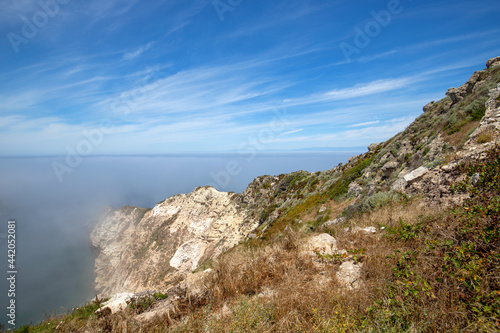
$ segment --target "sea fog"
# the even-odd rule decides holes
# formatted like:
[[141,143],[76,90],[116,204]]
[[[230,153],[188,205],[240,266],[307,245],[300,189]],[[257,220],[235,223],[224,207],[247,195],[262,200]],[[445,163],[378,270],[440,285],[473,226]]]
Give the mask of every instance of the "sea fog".
[[[59,313],[85,303],[94,297],[92,286],[94,259],[89,247],[89,230],[105,207],[109,205],[114,208],[129,205],[151,208],[157,203],[172,195],[190,192],[198,186],[211,185],[223,191],[242,192],[255,177],[266,174],[275,175],[301,170],[312,172],[330,169],[352,156],[357,152],[323,153],[272,153],[260,154],[252,159],[238,155],[148,156],[120,157],[88,157],[72,170],[61,175],[54,171],[54,162],[65,163],[65,158],[44,157],[32,158],[0,158],[0,268],[4,277],[0,283],[0,307],[6,309],[10,299],[7,295],[9,287],[6,279],[8,270],[7,243],[5,237],[9,218],[16,220],[16,314],[16,324],[36,323],[47,315]],[[0,323],[7,324],[7,310],[0,312]]]

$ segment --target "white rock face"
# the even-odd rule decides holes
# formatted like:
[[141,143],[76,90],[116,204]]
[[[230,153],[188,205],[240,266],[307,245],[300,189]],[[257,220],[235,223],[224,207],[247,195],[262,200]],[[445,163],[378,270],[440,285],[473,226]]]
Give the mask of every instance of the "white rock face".
[[258,224],[257,220],[248,217],[248,212],[238,201],[233,199],[233,194],[218,191],[210,187],[201,187],[188,194],[175,195],[158,204],[151,210],[132,207],[124,207],[117,210],[108,209],[95,227],[91,234],[92,245],[99,251],[95,264],[95,290],[101,296],[107,296],[122,292],[136,292],[141,290],[162,288],[171,281],[183,277],[198,266],[203,260],[217,256],[225,250],[235,245],[249,234]]
[[195,270],[197,266],[199,261],[202,257],[207,247],[206,243],[199,239],[194,239],[186,242],[179,247],[170,261],[170,266],[180,270],[186,271],[190,271]]

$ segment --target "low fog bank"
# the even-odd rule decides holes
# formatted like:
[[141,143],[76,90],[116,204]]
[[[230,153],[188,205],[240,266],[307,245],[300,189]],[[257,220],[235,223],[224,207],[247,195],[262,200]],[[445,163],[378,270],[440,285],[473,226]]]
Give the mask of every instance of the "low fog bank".
[[[54,162],[65,163],[64,158],[0,158],[0,212],[1,224],[0,234],[7,232],[7,219],[17,219],[17,256],[18,276],[16,298],[18,324],[38,321],[45,315],[57,313],[85,303],[94,297],[92,288],[93,276],[92,272],[94,259],[89,248],[89,230],[107,204],[115,208],[128,205],[150,208],[167,197],[180,193],[188,193],[198,186],[211,185],[223,191],[242,192],[254,177],[266,174],[274,175],[300,170],[313,171],[328,170],[355,153],[304,153],[282,154],[260,154],[252,159],[236,155],[139,157],[88,157],[70,172],[64,174],[61,182],[52,168]],[[7,253],[6,240],[0,236],[0,270],[7,272]],[[8,303],[6,282],[3,278],[0,287],[0,305],[4,310]],[[1,314],[0,323],[5,323],[6,314]]]

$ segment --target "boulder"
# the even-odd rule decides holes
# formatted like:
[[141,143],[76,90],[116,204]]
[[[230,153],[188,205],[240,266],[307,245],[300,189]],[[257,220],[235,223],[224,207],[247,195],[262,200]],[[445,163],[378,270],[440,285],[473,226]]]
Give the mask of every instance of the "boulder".
[[391,161],[387,163],[381,168],[381,170],[384,174],[385,177],[388,178],[391,176],[394,171],[400,167],[400,164],[395,161]]
[[308,250],[314,254],[318,252],[322,255],[335,255],[337,248],[337,243],[336,239],[327,233],[324,233],[317,236],[313,237],[308,241],[307,246]]
[[379,145],[379,143],[373,143],[369,145],[368,148],[369,151],[374,151]]
[[432,102],[431,102],[427,104],[423,107],[423,112],[425,113],[429,111],[434,107],[435,103],[433,100]]
[[489,68],[493,66],[494,64],[495,66],[500,65],[500,56],[498,57],[492,58],[487,61],[486,63],[486,67]]
[[466,83],[461,86],[457,88],[452,88],[448,89],[446,95],[449,96],[453,103],[455,103],[461,100],[468,94],[472,92],[477,82],[479,82],[481,78],[482,71],[478,71],[474,73],[473,74]]
[[419,179],[428,172],[428,169],[427,168],[422,166],[414,170],[403,177],[405,181],[409,184]]
[[478,71],[476,72],[473,73],[473,74],[465,84],[463,85],[465,88],[466,93],[471,93],[477,82],[480,81],[482,71]]
[[406,187],[407,183],[404,177],[396,180],[391,187],[391,190],[397,192],[403,192]]
[[453,103],[455,103],[461,100],[463,95],[463,91],[459,88],[456,88],[452,87],[451,89],[450,87],[446,93],[446,95],[451,99]]

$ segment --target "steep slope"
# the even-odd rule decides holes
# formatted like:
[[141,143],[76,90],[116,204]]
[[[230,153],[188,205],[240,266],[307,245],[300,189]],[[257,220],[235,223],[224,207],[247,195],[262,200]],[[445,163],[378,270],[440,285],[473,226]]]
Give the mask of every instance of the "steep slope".
[[174,196],[158,204],[151,210],[127,207],[116,210],[109,209],[93,230],[91,240],[98,253],[95,269],[96,277],[96,290],[100,295],[109,296],[118,292],[134,292],[147,289],[162,290],[183,279],[187,274],[245,239],[251,244],[263,244],[279,235],[287,228],[305,231],[314,230],[343,221],[351,215],[406,196],[423,196],[431,204],[447,204],[460,201],[464,197],[451,192],[450,185],[459,175],[457,169],[462,161],[479,158],[481,152],[495,145],[500,135],[500,103],[499,99],[500,57],[489,60],[486,69],[476,72],[462,87],[450,89],[442,100],[424,106],[424,113],[405,130],[386,142],[371,145],[367,153],[354,157],[345,165],[340,165],[328,171],[312,173],[301,171],[286,175],[257,177],[242,194],[223,193],[209,187],[199,188],[189,194]]

